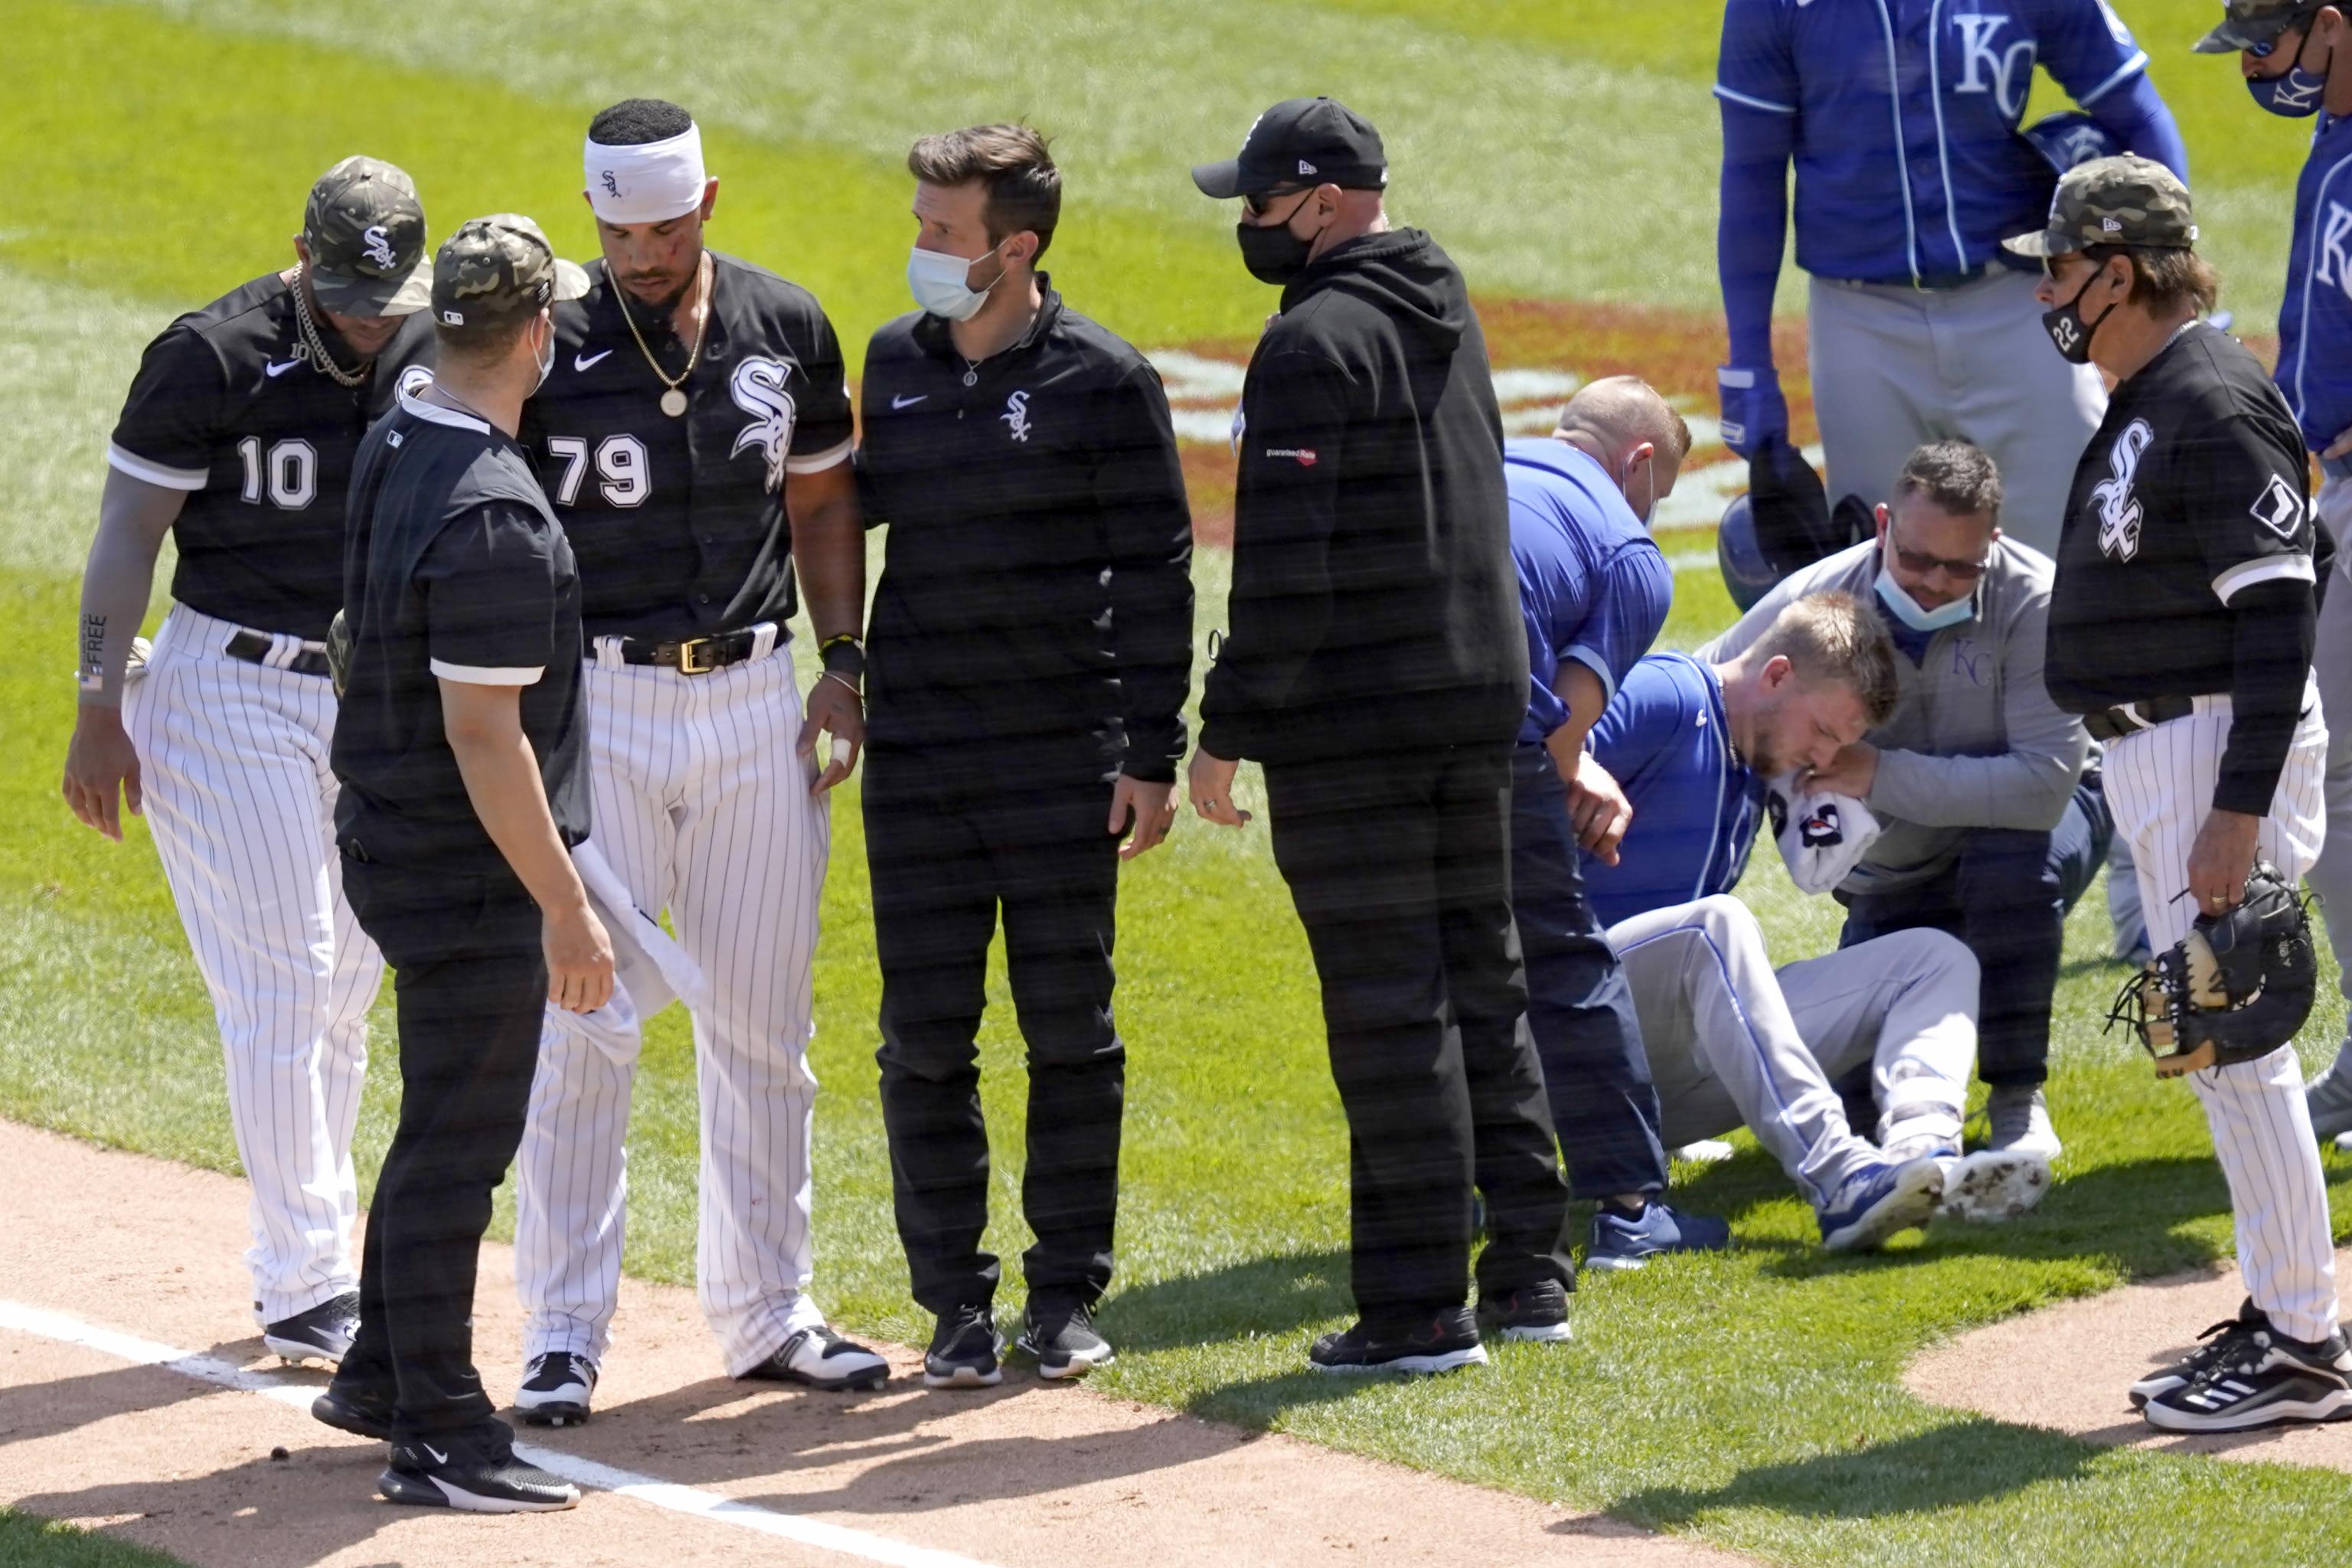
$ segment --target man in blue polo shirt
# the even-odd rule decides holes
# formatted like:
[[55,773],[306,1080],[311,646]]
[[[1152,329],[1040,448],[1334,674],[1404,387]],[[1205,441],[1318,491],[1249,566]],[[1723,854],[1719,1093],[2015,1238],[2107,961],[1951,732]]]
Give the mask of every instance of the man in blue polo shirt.
[[1511,541],[1529,651],[1528,710],[1513,763],[1512,900],[1528,981],[1528,1019],[1575,1196],[1597,1204],[1584,1264],[1589,1268],[1636,1268],[1657,1252],[1719,1247],[1728,1243],[1728,1226],[1717,1219],[1682,1215],[1656,1198],[1668,1179],[1657,1105],[1625,976],[1585,898],[1580,870],[1580,822],[1570,795],[1587,758],[1582,742],[1620,683],[1661,630],[1672,596],[1672,573],[1646,530],[1650,513],[1671,489],[1691,442],[1686,424],[1650,385],[1622,375],[1591,383],[1570,401],[1550,436],[1506,443]]
[[1727,445],[1767,464],[1789,428],[1771,354],[1770,322],[1790,216],[1788,170],[1794,162],[1796,264],[1811,276],[1809,333],[1811,383],[1832,492],[1881,502],[1906,455],[1925,441],[1965,437],[1992,455],[2009,489],[2008,534],[2046,553],[2053,551],[2076,463],[2105,409],[2100,377],[2085,362],[2049,354],[2031,273],[2005,261],[1999,241],[2040,219],[2053,195],[2055,161],[2018,130],[2037,64],[2074,99],[2076,140],[2095,153],[2131,150],[2189,175],[2181,136],[2146,74],[2147,57],[2107,0],[2010,0],[1994,9],[1966,0],[1727,0],[1716,89],[1724,134],[1717,257],[1731,353],[1719,376]]

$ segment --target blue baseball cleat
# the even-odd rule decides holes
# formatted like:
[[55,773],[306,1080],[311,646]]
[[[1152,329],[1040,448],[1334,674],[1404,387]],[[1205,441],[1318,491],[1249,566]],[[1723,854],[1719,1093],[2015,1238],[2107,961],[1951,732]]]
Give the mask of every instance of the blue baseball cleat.
[[1845,1180],[1817,1212],[1825,1247],[1835,1252],[1873,1248],[1899,1232],[1927,1225],[1942,1200],[1945,1179],[1944,1163],[1931,1154],[1895,1163],[1874,1163],[1864,1166]]
[[1726,1249],[1729,1244],[1730,1231],[1727,1222],[1720,1218],[1685,1214],[1653,1198],[1638,1217],[1625,1215],[1612,1205],[1603,1203],[1593,1216],[1590,1241],[1583,1260],[1584,1268],[1609,1270],[1639,1269],[1654,1257],[1665,1253]]

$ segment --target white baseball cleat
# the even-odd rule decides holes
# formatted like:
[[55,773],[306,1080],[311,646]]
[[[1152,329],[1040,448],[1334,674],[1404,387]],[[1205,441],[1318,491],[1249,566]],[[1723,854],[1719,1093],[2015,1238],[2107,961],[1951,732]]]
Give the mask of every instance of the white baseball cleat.
[[2010,1150],[1986,1150],[1951,1160],[1946,1167],[1943,1195],[1937,1215],[1973,1223],[1999,1223],[2019,1217],[2036,1205],[2048,1192],[2052,1178],[2049,1163],[2035,1153]]

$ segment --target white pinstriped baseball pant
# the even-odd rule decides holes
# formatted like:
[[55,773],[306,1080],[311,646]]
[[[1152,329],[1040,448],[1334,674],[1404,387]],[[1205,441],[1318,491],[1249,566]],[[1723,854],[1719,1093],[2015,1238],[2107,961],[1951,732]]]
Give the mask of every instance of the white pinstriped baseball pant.
[[[384,965],[345,903],[332,821],[338,788],[329,760],[337,705],[328,679],[230,658],[221,648],[237,626],[175,605],[160,628],[144,674],[125,686],[124,720],[142,766],[145,815],[198,968],[210,993],[224,1048],[231,1127],[251,1187],[249,1265],[257,1317],[274,1323],[358,1287],[350,1238],[358,1202],[351,1151],[367,1054],[366,1021]],[[300,649],[299,639],[277,637],[270,658],[283,661]]]
[[[671,913],[678,942],[707,976],[714,1007],[694,1020],[700,1113],[698,1296],[732,1376],[773,1354],[791,1333],[823,1319],[806,1292],[811,1279],[812,1113],[816,1082],[806,1059],[813,1029],[813,959],[829,842],[828,805],[807,793],[814,769],[793,752],[803,716],[790,657],[777,654],[698,677],[598,656],[585,667],[593,840],[643,910]],[[626,1121],[643,1031],[623,1008],[584,1017],[551,1008],[518,1168],[517,1290],[526,1312],[524,1358],[556,1350],[603,1358],[618,1289],[625,1227]],[[648,965],[633,965],[623,979],[637,1018],[652,1016],[673,998]]]
[[[2188,1075],[2207,1113],[2215,1149],[2231,1190],[2239,1263],[2250,1296],[2281,1331],[2301,1340],[2322,1340],[2334,1331],[2337,1318],[2333,1246],[2324,1174],[2305,1106],[2298,1057],[2290,1044],[2258,1058]],[[2230,699],[2199,697],[2190,714],[2121,738],[2105,751],[2105,786],[2118,835],[2132,843],[2152,951],[2161,953],[2184,937],[2199,912],[2187,894],[2187,858],[2210,805],[2230,730]],[[2272,805],[2258,831],[2258,855],[2296,883],[2319,854],[2325,822],[2323,783],[2328,736],[2315,689],[2311,690]]]

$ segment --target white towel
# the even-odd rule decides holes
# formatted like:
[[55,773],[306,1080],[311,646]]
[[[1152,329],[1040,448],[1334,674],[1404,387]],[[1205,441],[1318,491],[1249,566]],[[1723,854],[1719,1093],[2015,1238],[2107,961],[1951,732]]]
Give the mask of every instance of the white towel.
[[618,876],[591,839],[574,847],[571,855],[590,899],[597,907],[615,948],[616,972],[627,971],[633,955],[649,962],[671,993],[692,1011],[707,1011],[712,1003],[706,979],[697,963],[659,924],[656,919],[636,907]]
[[1843,882],[1883,829],[1866,805],[1855,797],[1826,791],[1802,792],[1799,784],[1800,774],[1792,771],[1768,783],[1766,803],[1779,847],[1794,883],[1808,895],[1827,893]]

